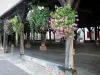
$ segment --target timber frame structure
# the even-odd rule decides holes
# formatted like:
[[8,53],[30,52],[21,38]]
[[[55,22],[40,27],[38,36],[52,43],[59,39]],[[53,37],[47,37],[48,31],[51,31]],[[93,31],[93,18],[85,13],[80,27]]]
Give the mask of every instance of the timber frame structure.
[[[7,17],[11,18],[15,16],[16,15],[20,16],[20,17],[22,20],[24,24],[24,33],[27,32],[28,32],[27,26],[28,22],[26,21],[26,17],[29,10],[31,6],[31,4],[34,5],[40,4],[38,5],[42,6],[49,7],[51,11],[54,11],[55,10],[54,7],[56,5],[64,7],[64,6],[66,3],[70,3],[73,9],[73,10],[77,10],[78,11],[79,19],[80,20],[78,24],[79,24],[79,28],[83,28],[87,27],[90,33],[91,33],[91,27],[95,27],[95,38],[96,36],[95,40],[97,43],[97,34],[96,32],[98,31],[99,34],[100,29],[100,11],[99,11],[94,8],[92,10],[91,6],[93,3],[90,4],[90,6],[89,6],[89,2],[86,0],[65,0],[67,1],[63,0],[38,0],[40,1],[33,0],[35,1],[31,0],[20,0],[22,1],[8,11],[4,13],[4,14],[0,16],[2,18],[0,19],[5,19]],[[66,61],[70,59],[66,56],[66,58],[65,61],[65,66],[66,66],[65,68],[68,69],[70,68],[67,66],[66,65],[69,65],[70,64],[66,62]],[[71,40],[72,44],[72,48],[73,46],[73,40]],[[23,38],[23,34],[21,34],[22,39]],[[21,53],[24,54],[23,50]],[[86,2],[87,4],[84,6],[84,5]],[[67,55],[68,54],[66,51],[66,55]],[[70,74],[72,73],[68,74],[68,75],[72,75]],[[98,9],[100,9],[99,6]],[[99,37],[100,35],[98,34],[98,35]],[[66,45],[68,45],[67,43]]]

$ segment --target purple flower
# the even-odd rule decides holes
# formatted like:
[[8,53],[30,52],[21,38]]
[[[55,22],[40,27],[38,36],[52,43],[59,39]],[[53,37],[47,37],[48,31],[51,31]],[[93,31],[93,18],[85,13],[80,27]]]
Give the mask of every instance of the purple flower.
[[79,21],[79,19],[76,19],[76,21]]
[[42,26],[39,28],[42,30],[44,30],[44,27]]
[[75,16],[78,17],[78,15]]
[[60,34],[63,34],[62,30],[61,32],[60,30]]
[[75,23],[73,24],[71,25],[73,26],[79,26]]
[[69,37],[70,38],[72,38],[71,34]]
[[63,27],[60,27],[60,31],[63,31]]
[[55,20],[51,18],[50,17],[50,21],[53,22]]
[[78,28],[79,27],[74,27],[74,30],[77,30]]
[[57,22],[59,21],[55,19],[54,21]]
[[71,29],[66,30],[70,33],[71,31]]

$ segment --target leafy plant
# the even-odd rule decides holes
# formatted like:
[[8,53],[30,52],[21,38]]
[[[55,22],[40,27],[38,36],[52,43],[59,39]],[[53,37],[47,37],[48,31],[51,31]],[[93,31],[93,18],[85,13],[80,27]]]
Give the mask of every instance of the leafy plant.
[[21,32],[21,30],[22,32],[24,28],[22,27],[24,27],[23,23],[18,21],[18,17],[16,16],[12,19],[11,20],[12,26],[14,33],[15,31],[16,37],[16,45],[18,42],[18,36]]
[[77,24],[75,23],[76,19],[76,17],[77,17],[79,16],[75,14],[77,13],[73,10],[72,9],[70,5],[68,3],[64,8],[60,7],[55,6],[57,7],[54,8],[57,10],[52,13],[52,18],[50,20],[50,25],[49,25],[51,28],[52,29],[58,34],[60,34],[62,35],[58,37],[61,38],[64,36],[67,37],[72,37],[72,33],[73,34],[75,29],[77,28]]
[[48,30],[48,22],[50,15],[50,13],[49,8],[46,8],[38,6],[33,6],[31,10],[29,12],[27,16],[27,20],[29,21],[31,31],[34,32],[35,31],[36,32],[40,32],[38,33],[42,32],[46,32],[44,31]]

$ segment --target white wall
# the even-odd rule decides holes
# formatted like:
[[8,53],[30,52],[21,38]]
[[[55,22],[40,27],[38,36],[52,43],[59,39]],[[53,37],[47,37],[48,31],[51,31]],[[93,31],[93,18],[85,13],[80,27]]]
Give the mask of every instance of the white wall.
[[4,13],[14,6],[15,4],[20,2],[22,0],[0,0],[0,16],[4,14],[2,13]]

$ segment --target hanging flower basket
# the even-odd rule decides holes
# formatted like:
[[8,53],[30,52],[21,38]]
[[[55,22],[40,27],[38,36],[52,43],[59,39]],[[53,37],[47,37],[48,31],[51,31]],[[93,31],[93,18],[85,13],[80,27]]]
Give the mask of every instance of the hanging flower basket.
[[75,22],[80,20],[75,18],[79,16],[75,14],[78,14],[73,10],[71,8],[69,4],[67,5],[63,8],[61,7],[57,7],[56,5],[55,10],[56,8],[55,12],[52,13],[52,18],[50,20],[50,25],[49,25],[51,29],[53,29],[56,33],[56,34],[60,35],[59,34],[61,35],[57,37],[61,38],[63,37],[67,37],[71,38],[73,36],[74,32],[74,30],[78,29],[77,28],[77,24]]
[[42,6],[43,7],[37,6],[33,6],[31,10],[29,12],[27,16],[27,20],[29,21],[30,25],[31,32],[41,33],[42,37],[41,35],[42,39],[42,42],[40,48],[40,50],[47,50],[47,47],[45,46],[46,38],[46,33],[49,28],[48,26],[50,15],[50,13],[49,8],[46,8]]

